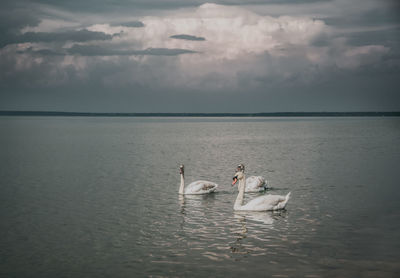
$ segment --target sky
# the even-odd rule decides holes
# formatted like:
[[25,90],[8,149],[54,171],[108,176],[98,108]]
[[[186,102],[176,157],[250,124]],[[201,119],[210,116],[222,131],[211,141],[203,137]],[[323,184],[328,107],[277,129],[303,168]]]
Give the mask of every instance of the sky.
[[45,0],[1,0],[0,6],[0,110],[21,110],[91,112],[208,112],[220,113],[370,111],[400,111],[400,0],[216,0],[209,2],[194,0],[84,0],[55,1]]

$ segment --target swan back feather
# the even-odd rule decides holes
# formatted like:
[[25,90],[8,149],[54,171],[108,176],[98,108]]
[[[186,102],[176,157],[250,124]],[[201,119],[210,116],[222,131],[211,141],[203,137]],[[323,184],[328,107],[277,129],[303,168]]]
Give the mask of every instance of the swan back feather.
[[273,195],[267,194],[269,195],[260,196],[251,200],[246,204],[237,209],[239,210],[252,211],[271,211],[284,209],[290,197],[290,191],[286,196],[278,195]]
[[185,187],[184,194],[205,194],[210,193],[215,191],[218,186],[217,184],[209,181],[204,181],[200,180],[191,183],[187,186]]
[[267,183],[265,180],[262,176],[251,176],[246,179],[245,192],[261,192],[266,190],[268,186],[267,187]]

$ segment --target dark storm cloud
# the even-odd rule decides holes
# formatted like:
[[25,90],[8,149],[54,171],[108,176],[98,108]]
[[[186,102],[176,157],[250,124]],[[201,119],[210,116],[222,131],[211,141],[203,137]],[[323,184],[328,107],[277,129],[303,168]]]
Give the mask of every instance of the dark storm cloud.
[[63,1],[41,0],[32,0],[39,4],[44,4],[55,7],[72,11],[80,10],[78,11],[102,12],[119,11],[129,9],[173,9],[183,7],[196,6],[202,4],[202,1],[196,0],[165,0],[161,1],[153,0],[128,0],[108,1],[104,1],[100,2],[96,0],[74,1]]
[[393,46],[400,47],[400,40],[393,40],[393,38],[400,38],[400,27],[395,27],[393,28],[389,28],[385,30],[376,30],[360,32],[353,32],[350,37],[349,35],[347,40],[348,44],[357,46],[362,45],[366,45],[375,44],[378,42],[385,45],[389,46]]
[[35,4],[32,4],[32,2],[24,0],[2,0],[1,3],[0,16],[1,14],[0,21],[0,28],[9,29],[15,29],[23,27],[28,25],[33,26],[39,23],[38,15],[34,13],[36,9]]
[[125,50],[109,49],[97,46],[85,45],[79,45],[75,44],[75,45],[68,49],[67,50],[67,54],[75,55],[90,56],[120,56],[141,55],[164,56],[175,56],[179,55],[184,54],[196,53],[197,52],[189,50],[183,49],[179,49],[157,48],[150,48],[143,50]]
[[16,53],[23,54],[33,54],[47,56],[60,56],[69,55],[92,56],[141,56],[145,55],[154,56],[176,56],[184,54],[188,54],[199,53],[191,50],[183,49],[155,48],[150,48],[142,50],[127,50],[111,49],[104,47],[93,45],[81,45],[75,44],[70,48],[59,50],[46,49],[34,50],[31,47],[23,51],[19,51]]
[[16,8],[9,10],[5,9],[0,9],[0,29],[2,33],[7,32],[15,32],[22,28],[26,26],[35,26],[41,21],[36,15],[31,13],[27,8]]
[[24,43],[31,42],[29,43],[42,42],[65,42],[69,41],[78,42],[83,42],[99,40],[110,40],[118,34],[111,35],[100,32],[95,32],[84,29],[85,30],[74,31],[74,30],[62,32],[28,32],[21,35],[11,36],[8,39],[8,41],[2,41],[2,44],[0,44],[0,47],[10,44],[19,43]]
[[205,41],[205,38],[203,37],[191,36],[193,35],[179,34],[181,35],[176,35],[170,36],[170,38],[186,40],[197,41]]
[[[400,3],[393,3],[390,1],[382,1],[382,3],[390,3],[387,5],[378,6],[376,9],[363,11],[347,11],[343,13],[345,14],[340,15],[324,17],[323,19],[326,24],[337,27],[342,27],[361,26],[368,27],[386,24],[395,24],[399,22],[400,16]],[[350,12],[354,16],[347,16],[346,12]]]
[[62,56],[67,54],[64,52],[58,52],[50,49],[46,49],[34,50],[31,48],[29,48],[23,51],[17,51],[17,53],[22,54],[28,53],[30,54],[34,54],[42,56]]
[[[12,18],[12,21],[19,21],[23,26],[32,25],[37,24],[37,14],[32,13],[38,11],[43,7],[47,6],[52,8],[76,12],[105,13],[116,11],[123,13],[124,11],[131,14],[140,13],[142,9],[169,10],[188,7],[196,7],[208,2],[200,0],[119,0],[113,1],[109,0],[103,1],[93,0],[79,1],[75,0],[67,1],[39,0],[2,0],[2,17],[4,22],[8,22],[6,26],[10,26],[11,21],[7,20],[7,17]],[[246,1],[240,0],[214,0],[209,2],[221,5],[267,5],[271,4],[276,5],[299,5],[325,3],[334,3],[336,0],[250,0]],[[391,4],[393,12],[399,14],[400,5],[397,0],[381,0],[383,5]],[[126,26],[129,27],[142,27],[140,26]],[[371,16],[372,20],[376,16]]]
[[120,26],[127,27],[140,28],[145,26],[143,22],[139,21],[132,21],[128,22],[114,23],[110,24],[110,26]]
[[40,23],[40,18],[33,11],[30,4],[24,5],[18,5],[18,2],[10,1],[6,0],[1,2],[0,15],[0,48],[8,43],[13,40],[13,39],[20,30],[21,29],[27,26],[35,26]]
[[[41,0],[19,0],[13,1],[7,0],[3,0],[5,6],[31,6],[44,5],[64,10],[70,11],[106,13],[114,11],[122,12],[126,11],[133,12],[140,12],[141,9],[158,10],[162,10],[166,9],[170,10],[179,8],[190,7],[195,7],[203,4],[208,1],[196,0],[120,0],[114,1],[108,0],[104,1],[92,0],[79,1],[75,0],[65,1]],[[297,5],[323,2],[332,2],[335,0],[251,0],[247,1],[239,0],[213,0],[212,3],[223,5],[263,5],[267,4],[284,5]]]

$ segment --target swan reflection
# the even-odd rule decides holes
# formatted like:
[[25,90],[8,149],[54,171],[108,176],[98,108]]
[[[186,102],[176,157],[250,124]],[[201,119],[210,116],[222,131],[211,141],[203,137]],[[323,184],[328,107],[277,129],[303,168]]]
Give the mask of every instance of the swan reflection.
[[206,225],[204,224],[208,222],[210,213],[214,206],[215,200],[214,194],[210,194],[206,195],[179,195],[178,199],[180,207],[180,212],[183,217],[182,220],[182,225],[185,223],[190,223],[197,226]]
[[[233,215],[239,225],[236,225],[236,229],[232,231],[235,237],[235,241],[231,242],[229,246],[233,258],[239,260],[250,255],[253,256],[263,255],[267,254],[268,244],[264,244],[268,241],[265,228],[270,229],[274,229],[274,222],[279,220],[282,216],[282,212],[277,213],[275,212],[264,212],[236,211]],[[254,244],[253,240],[262,240],[264,243],[260,245]]]
[[181,213],[185,213],[186,208],[187,209],[196,210],[196,211],[200,209],[208,209],[212,204],[215,200],[215,194],[211,194],[207,195],[179,195],[178,198],[181,209]]
[[237,254],[246,255],[250,253],[243,245],[242,242],[247,236],[248,228],[247,230],[246,223],[246,218],[242,216],[237,216],[235,213],[234,217],[237,219],[240,226],[239,230],[235,230],[234,233],[236,237],[236,240],[230,244],[230,249],[233,254]]
[[268,212],[260,212],[240,211],[235,211],[234,216],[237,219],[245,220],[247,219],[261,223],[271,226],[274,222],[274,218],[272,217],[272,213]]

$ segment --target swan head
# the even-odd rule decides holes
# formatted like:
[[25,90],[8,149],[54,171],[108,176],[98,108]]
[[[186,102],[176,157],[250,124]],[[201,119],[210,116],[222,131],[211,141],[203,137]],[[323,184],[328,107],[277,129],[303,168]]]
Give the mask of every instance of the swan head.
[[236,184],[238,180],[240,180],[244,178],[244,172],[245,166],[243,164],[239,164],[236,169],[237,172],[236,173],[233,178],[232,186]]
[[240,171],[244,173],[245,169],[245,166],[243,164],[239,164],[236,169],[236,172],[240,172]]
[[184,175],[184,165],[182,165],[184,164],[180,165],[179,170],[180,170],[180,174],[183,175]]

